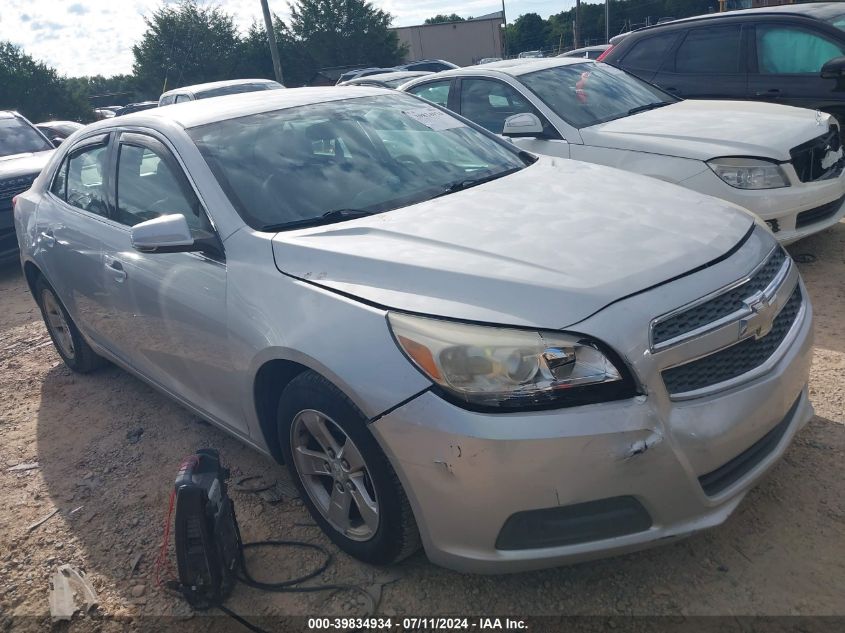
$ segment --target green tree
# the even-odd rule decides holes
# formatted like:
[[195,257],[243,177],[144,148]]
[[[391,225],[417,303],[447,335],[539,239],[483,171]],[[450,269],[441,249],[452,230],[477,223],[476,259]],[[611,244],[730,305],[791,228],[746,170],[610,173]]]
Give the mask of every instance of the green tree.
[[507,41],[509,51],[513,54],[525,51],[543,49],[547,47],[550,27],[548,22],[535,13],[529,13],[519,16],[512,24],[507,26]]
[[56,70],[32,58],[10,42],[0,42],[0,109],[9,109],[16,110],[35,122],[53,119],[68,119],[82,121],[89,121],[94,117],[88,104],[85,91],[79,87],[58,76]]
[[464,18],[454,13],[450,14],[452,15],[438,14],[432,18],[427,18],[424,23],[427,24],[434,24],[450,22],[456,22],[465,21]]
[[151,96],[157,96],[166,89],[187,85],[231,78],[238,65],[238,55],[241,49],[242,42],[232,17],[217,6],[200,7],[197,0],[181,0],[177,5],[163,5],[145,20],[147,28],[139,43],[133,46],[134,61],[133,70],[139,88]]
[[301,67],[296,68],[294,63],[282,61],[287,76],[289,70],[298,74],[297,81],[307,81],[321,68],[355,65],[394,66],[401,62],[407,51],[406,46],[400,45],[397,34],[389,29],[392,19],[390,14],[374,6],[366,0],[301,0],[290,5],[291,17],[289,25],[280,24],[280,48],[295,56]]

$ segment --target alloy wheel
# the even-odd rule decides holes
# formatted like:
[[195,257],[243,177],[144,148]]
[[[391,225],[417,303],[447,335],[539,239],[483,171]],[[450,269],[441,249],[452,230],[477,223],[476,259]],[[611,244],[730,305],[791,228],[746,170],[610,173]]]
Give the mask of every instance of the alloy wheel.
[[374,536],[379,527],[379,511],[378,500],[368,467],[359,449],[341,427],[325,414],[312,409],[300,411],[295,417],[291,426],[291,449],[295,468],[310,499],[324,518],[344,536],[357,541],[366,541]]
[[52,291],[45,289],[42,293],[42,303],[46,319],[45,319],[47,327],[60,350],[67,358],[72,359],[75,357],[75,350],[71,333],[63,312],[55,296]]

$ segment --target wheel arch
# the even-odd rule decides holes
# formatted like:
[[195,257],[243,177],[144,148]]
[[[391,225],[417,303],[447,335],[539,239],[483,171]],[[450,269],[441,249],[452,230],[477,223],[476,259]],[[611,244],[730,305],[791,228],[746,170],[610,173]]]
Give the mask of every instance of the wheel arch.
[[24,276],[31,294],[35,297],[35,285],[38,277],[43,276],[42,272],[36,264],[30,260],[26,260],[23,265]]

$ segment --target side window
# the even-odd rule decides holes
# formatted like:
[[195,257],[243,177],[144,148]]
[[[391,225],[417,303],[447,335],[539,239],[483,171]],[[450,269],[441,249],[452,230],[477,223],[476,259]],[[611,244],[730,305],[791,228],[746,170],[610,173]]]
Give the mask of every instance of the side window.
[[646,71],[653,72],[659,70],[666,54],[674,44],[677,38],[677,33],[668,33],[644,38],[634,43],[631,49],[622,60],[621,65],[624,69],[634,71]]
[[438,105],[444,107],[448,107],[448,102],[451,83],[451,79],[442,81],[428,83],[411,88],[409,92]]
[[818,74],[826,61],[845,54],[842,47],[819,34],[803,29],[790,26],[760,25],[756,29],[756,40],[758,71],[762,74]]
[[85,147],[70,153],[67,160],[66,187],[65,201],[73,206],[104,217],[108,215],[108,207],[106,201],[106,189],[104,185],[105,176],[108,145],[98,145]]
[[175,102],[176,103],[181,103],[186,102],[191,100],[191,99],[188,95],[182,94],[176,95]]
[[117,198],[116,221],[129,226],[164,215],[173,214],[183,214],[194,233],[201,237],[212,232],[211,226],[199,201],[187,182],[181,169],[169,153],[163,149],[156,149],[122,142],[119,147],[116,192]]
[[161,106],[169,105],[174,103],[175,99],[174,95],[169,95],[161,98],[160,103]]
[[50,190],[56,196],[63,200],[66,200],[67,166],[68,160],[65,158],[60,166],[55,175]]
[[514,114],[531,113],[539,117],[543,124],[546,135],[555,138],[560,138],[545,118],[527,99],[511,86],[499,81],[484,79],[464,79],[461,83],[461,114],[486,129],[496,134],[501,134],[506,119]]
[[738,73],[740,68],[741,50],[741,29],[740,25],[693,29],[689,32],[676,53],[675,69],[678,73],[701,74],[715,74]]

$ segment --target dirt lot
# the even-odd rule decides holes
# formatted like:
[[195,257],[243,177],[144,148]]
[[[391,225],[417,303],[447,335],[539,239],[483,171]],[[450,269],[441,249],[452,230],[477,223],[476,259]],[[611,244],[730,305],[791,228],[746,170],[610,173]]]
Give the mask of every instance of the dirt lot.
[[[219,448],[235,473],[285,480],[285,470],[199,420],[124,372],[112,367],[88,376],[75,376],[61,364],[50,343],[18,268],[0,268],[0,630],[49,628],[48,578],[60,563],[70,563],[86,571],[100,595],[99,612],[73,622],[71,630],[107,630],[114,622],[101,623],[103,616],[122,616],[122,626],[136,626],[140,615],[170,615],[197,621],[185,604],[154,584],[153,571],[173,479],[181,457],[207,445]],[[389,572],[365,566],[339,553],[325,581],[384,586],[380,614],[707,614],[746,615],[845,614],[845,479],[842,469],[845,439],[845,222],[790,248],[793,255],[811,254],[815,260],[800,264],[817,312],[816,348],[810,392],[818,414],[792,445],[786,456],[724,526],[671,545],[628,556],[534,573],[495,577],[462,575],[435,567],[420,553]],[[272,538],[294,538],[329,545],[296,499],[272,505],[255,494],[234,491],[244,541]],[[238,586],[228,604],[243,615],[320,614],[364,614],[364,607],[349,594],[269,594]],[[312,560],[300,554],[250,556],[256,576],[268,578],[294,572]],[[9,472],[8,467],[37,460],[39,468]],[[59,513],[29,532],[27,528],[56,509]],[[221,629],[226,625],[218,620],[210,628]]]

